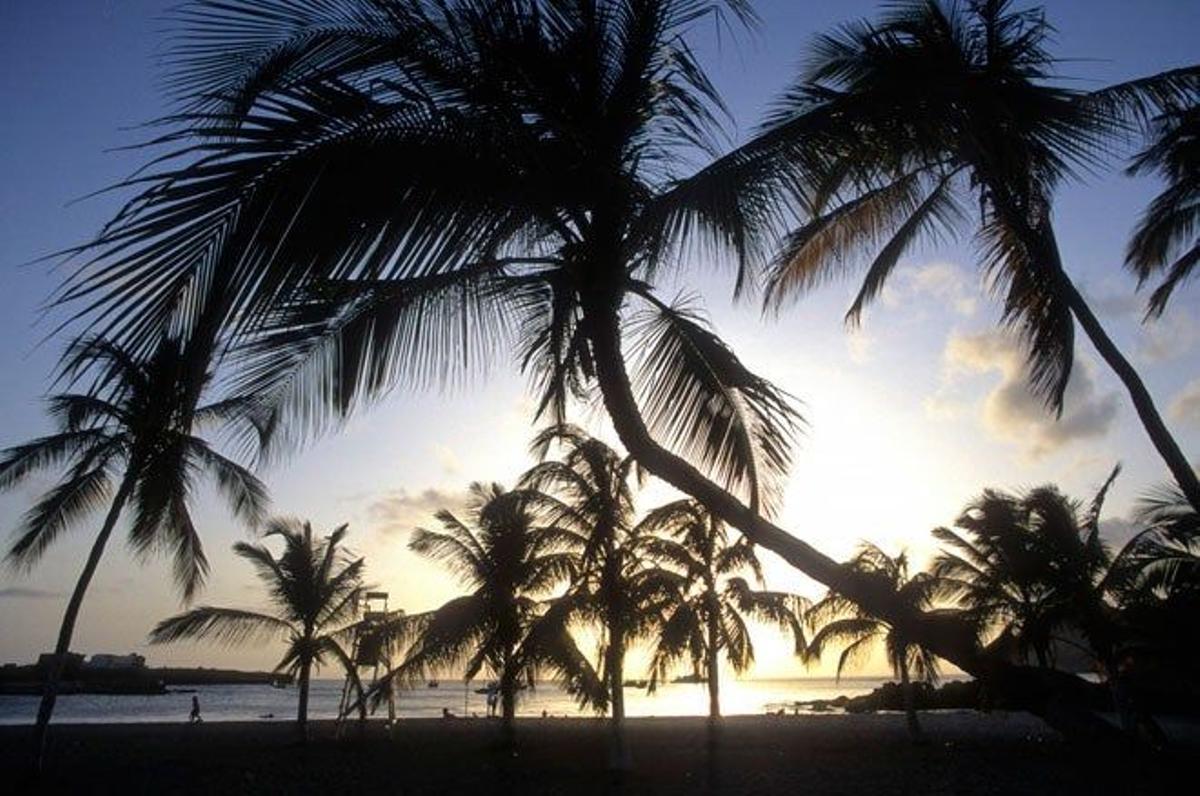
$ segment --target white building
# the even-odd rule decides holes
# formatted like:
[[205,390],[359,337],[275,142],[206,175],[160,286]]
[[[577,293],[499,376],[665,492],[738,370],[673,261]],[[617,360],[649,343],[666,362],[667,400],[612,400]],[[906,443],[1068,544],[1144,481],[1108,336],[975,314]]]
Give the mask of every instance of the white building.
[[126,655],[106,654],[98,654],[92,655],[85,665],[87,668],[98,669],[132,669],[145,668],[145,658],[140,655],[131,653]]

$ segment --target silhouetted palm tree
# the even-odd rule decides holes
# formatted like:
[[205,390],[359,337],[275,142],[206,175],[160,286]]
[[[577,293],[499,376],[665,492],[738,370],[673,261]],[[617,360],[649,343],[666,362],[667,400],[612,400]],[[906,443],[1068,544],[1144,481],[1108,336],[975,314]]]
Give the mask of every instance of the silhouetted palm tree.
[[1200,107],[1194,103],[1184,108],[1171,108],[1154,120],[1152,141],[1133,161],[1128,171],[1134,175],[1155,175],[1164,179],[1167,185],[1151,202],[1144,213],[1129,243],[1126,261],[1138,276],[1140,285],[1161,271],[1164,279],[1151,295],[1148,314],[1158,316],[1163,312],[1175,288],[1188,279],[1200,260],[1200,185]]
[[1119,471],[1115,469],[1086,509],[1050,485],[1015,495],[989,489],[968,507],[956,523],[963,533],[940,527],[932,533],[946,546],[935,560],[934,570],[946,589],[977,622],[984,633],[999,632],[993,642],[999,650],[1011,647],[1021,658],[1033,655],[1041,667],[1054,665],[1054,648],[1082,632],[1097,663],[1111,674],[1116,667],[1115,653],[1119,643],[1114,610],[1118,601],[1114,593],[1128,578],[1125,554],[1114,556],[1100,535],[1099,521],[1106,493]]
[[[694,675],[704,669],[709,695],[709,717],[720,717],[719,686],[719,665],[722,654],[738,674],[747,671],[754,661],[754,649],[746,617],[771,624],[793,637],[796,655],[802,655],[807,645],[801,621],[808,602],[796,595],[760,590],[764,583],[761,564],[752,545],[744,538],[732,536],[722,522],[694,500],[679,500],[654,509],[638,524],[640,545],[650,557],[683,572],[687,581],[680,600],[669,608],[653,650],[651,689],[682,659],[690,659]],[[745,575],[753,575],[760,589],[752,588]]]
[[[748,285],[785,211],[786,170],[740,152],[684,178],[697,152],[714,152],[724,107],[689,46],[694,27],[727,9],[747,19],[744,0],[445,0],[326,2],[322,0],[196,0],[176,11],[180,44],[168,54],[180,106],[162,140],[166,158],[130,183],[142,191],[85,251],[89,256],[58,295],[61,303],[84,307],[94,327],[137,350],[165,326],[192,330],[198,318],[220,323],[236,354],[236,386],[259,397],[263,423],[283,442],[310,436],[397,383],[461,382],[513,349],[537,386],[540,414],[562,421],[569,400],[597,388],[621,442],[640,464],[806,574],[919,633],[964,669],[981,671],[970,634],[940,618],[905,614],[881,590],[767,519],[777,501],[798,419],[788,396],[749,370],[709,328],[693,303],[663,301],[652,281],[702,254],[737,265],[738,288]],[[1034,707],[1050,696],[1043,679],[1015,678]]]
[[355,665],[343,646],[358,612],[364,565],[363,558],[353,559],[341,544],[348,530],[343,524],[325,538],[315,538],[310,523],[288,518],[279,518],[269,521],[263,534],[264,539],[280,538],[284,548],[277,558],[264,544],[235,543],[233,552],[253,565],[268,594],[274,613],[202,605],[158,623],[149,636],[154,644],[210,639],[229,646],[283,639],[287,649],[275,669],[295,677],[299,690],[297,721],[302,736],[307,737],[308,704],[311,672],[332,661],[356,679]]
[[538,434],[533,443],[534,452],[543,459],[555,444],[563,448],[560,460],[544,460],[522,476],[522,486],[536,491],[552,522],[571,534],[580,565],[562,602],[572,618],[593,622],[601,629],[602,676],[611,701],[612,744],[610,764],[616,769],[627,769],[632,764],[624,726],[624,660],[629,646],[658,632],[664,607],[673,601],[682,582],[677,575],[655,566],[641,545],[642,535],[635,525],[634,480],[639,475],[635,461],[571,425],[555,425]]
[[790,237],[774,265],[769,296],[776,303],[846,270],[848,258],[860,251],[870,254],[863,284],[846,318],[857,323],[866,305],[877,297],[902,256],[922,239],[938,239],[971,225],[981,245],[981,263],[993,285],[1005,293],[1003,322],[1018,331],[1028,348],[1031,390],[1059,413],[1074,359],[1076,321],[1124,384],[1153,444],[1193,505],[1200,506],[1200,481],[1163,421],[1138,373],[1120,352],[1064,270],[1051,218],[1055,190],[1063,181],[1103,165],[1146,115],[1174,103],[1192,106],[1200,95],[1200,67],[1192,67],[1087,93],[1065,87],[1047,45],[1052,30],[1041,8],[1015,8],[1011,0],[976,0],[959,4],[938,0],[903,0],[892,4],[877,22],[855,22],[817,40],[800,81],[787,93],[762,138],[749,147],[799,171],[797,201],[810,220]]
[[61,479],[25,515],[6,559],[16,568],[29,571],[60,535],[106,505],[108,510],[66,607],[37,715],[35,752],[39,764],[80,607],[111,535],[126,507],[132,511],[128,540],[133,552],[144,557],[163,550],[173,557],[173,577],[186,601],[203,585],[209,567],[188,505],[199,480],[211,477],[234,514],[251,526],[260,521],[267,501],[266,489],[252,473],[213,449],[199,434],[240,417],[243,402],[233,399],[198,405],[209,377],[174,339],[163,339],[147,361],[139,361],[123,348],[100,340],[83,340],[72,347],[66,359],[78,373],[101,368],[109,373],[89,391],[60,393],[49,398],[50,413],[59,428],[54,434],[5,450],[0,459],[0,489],[12,489],[40,470],[62,473]]
[[550,670],[583,705],[604,706],[606,699],[596,673],[571,636],[565,611],[547,598],[570,579],[579,564],[573,539],[553,525],[542,524],[536,495],[524,490],[507,491],[498,484],[473,483],[464,522],[446,508],[436,513],[443,530],[416,529],[409,548],[446,566],[471,590],[469,594],[453,599],[432,612],[410,615],[394,628],[401,643],[412,640],[404,661],[389,674],[387,680],[425,678],[451,667],[465,666],[464,677],[469,680],[486,668],[498,678],[505,735],[512,740],[518,690],[534,686],[540,672]]
[[[914,740],[921,740],[922,734],[915,708],[914,681],[936,683],[939,676],[938,658],[909,636],[905,630],[865,611],[856,603],[835,592],[830,592],[807,611],[808,622],[815,630],[804,653],[808,660],[818,660],[830,646],[841,646],[836,669],[839,679],[844,669],[865,659],[875,644],[883,642],[888,662],[901,684],[909,731]],[[864,543],[848,566],[886,585],[895,600],[918,610],[930,610],[940,596],[942,587],[936,576],[923,572],[910,576],[906,553],[892,558],[872,543]]]

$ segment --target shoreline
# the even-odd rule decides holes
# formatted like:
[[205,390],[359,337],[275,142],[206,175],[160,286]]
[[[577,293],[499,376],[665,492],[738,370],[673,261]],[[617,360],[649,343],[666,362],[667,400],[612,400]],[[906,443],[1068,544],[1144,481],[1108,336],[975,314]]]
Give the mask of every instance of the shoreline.
[[[40,792],[137,793],[324,793],[333,792],[398,793],[612,793],[612,783],[606,767],[610,723],[601,718],[518,718],[515,754],[501,744],[501,722],[414,718],[401,720],[390,733],[382,721],[371,722],[360,732],[352,722],[339,740],[333,721],[310,721],[310,744],[301,747],[293,722],[217,722],[201,724],[52,724],[47,773],[36,785]],[[965,793],[1163,793],[1172,778],[1189,772],[1190,757],[1134,758],[1068,742],[1034,716],[1022,713],[951,712],[921,715],[929,743],[914,747],[907,735],[903,716],[891,713],[820,716],[745,716],[724,718],[712,726],[706,718],[681,717],[636,718],[625,721],[635,768],[618,793]],[[0,727],[0,762],[20,771],[30,732],[24,725]]]

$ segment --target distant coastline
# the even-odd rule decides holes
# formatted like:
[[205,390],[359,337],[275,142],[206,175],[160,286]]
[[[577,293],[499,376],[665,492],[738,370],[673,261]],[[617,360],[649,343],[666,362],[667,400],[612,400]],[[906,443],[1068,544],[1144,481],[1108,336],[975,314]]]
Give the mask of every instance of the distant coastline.
[[[129,694],[148,695],[168,693],[168,688],[174,687],[228,685],[266,685],[285,686],[291,684],[291,677],[281,673],[201,667],[135,667],[112,669],[77,667],[62,682],[58,691],[62,694],[103,694],[110,695]],[[41,695],[46,677],[43,663],[23,665],[8,664],[0,668],[0,695]]]

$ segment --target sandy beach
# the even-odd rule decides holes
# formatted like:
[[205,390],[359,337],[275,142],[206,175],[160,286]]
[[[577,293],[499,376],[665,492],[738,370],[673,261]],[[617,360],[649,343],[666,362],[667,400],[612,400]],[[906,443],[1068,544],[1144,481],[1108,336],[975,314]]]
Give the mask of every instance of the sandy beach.
[[[1189,764],[1183,755],[1151,759],[1131,757],[1068,743],[1036,718],[1022,714],[939,713],[922,716],[930,743],[914,748],[906,736],[902,716],[890,714],[811,717],[738,717],[722,720],[713,744],[704,718],[631,719],[628,723],[636,770],[617,785],[606,772],[606,724],[594,719],[525,719],[518,721],[518,752],[513,756],[500,751],[498,721],[415,719],[401,721],[390,737],[382,723],[369,725],[364,736],[336,739],[332,722],[314,722],[308,747],[297,746],[293,726],[273,723],[210,723],[199,725],[64,725],[54,727],[48,766],[37,792],[136,793],[569,793],[846,793],[1159,793]],[[0,729],[0,754],[7,771],[21,771],[28,727],[4,727]]]

